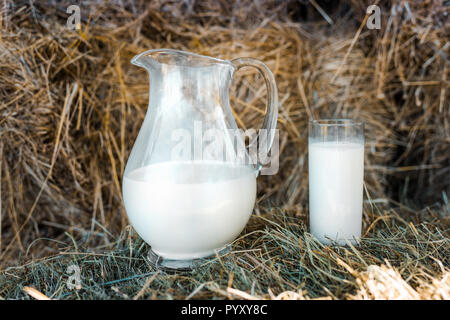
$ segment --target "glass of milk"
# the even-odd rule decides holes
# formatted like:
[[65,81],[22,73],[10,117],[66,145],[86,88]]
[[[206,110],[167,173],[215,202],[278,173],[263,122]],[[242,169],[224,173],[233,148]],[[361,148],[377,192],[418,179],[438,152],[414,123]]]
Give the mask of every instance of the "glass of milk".
[[309,194],[310,216],[310,233],[324,244],[336,243],[343,246],[349,242],[353,244],[358,243],[361,235],[363,191],[364,157],[364,123],[349,119],[327,119],[323,120],[313,120],[309,122]]

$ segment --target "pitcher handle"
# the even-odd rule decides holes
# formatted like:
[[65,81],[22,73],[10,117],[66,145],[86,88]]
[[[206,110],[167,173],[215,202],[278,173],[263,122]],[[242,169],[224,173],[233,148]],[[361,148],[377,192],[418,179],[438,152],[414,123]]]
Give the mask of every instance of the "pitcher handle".
[[[266,129],[260,132],[249,143],[248,147],[251,151],[251,147],[257,142],[259,138],[260,148],[264,146],[265,150],[257,150],[261,157],[262,155],[267,156],[273,144],[274,138],[275,138],[278,112],[278,93],[274,75],[266,64],[256,59],[250,58],[239,58],[231,60],[231,62],[236,70],[248,66],[256,68],[260,72],[264,79],[267,87],[267,101],[266,112],[261,129]],[[262,168],[263,163],[258,162],[258,171]]]

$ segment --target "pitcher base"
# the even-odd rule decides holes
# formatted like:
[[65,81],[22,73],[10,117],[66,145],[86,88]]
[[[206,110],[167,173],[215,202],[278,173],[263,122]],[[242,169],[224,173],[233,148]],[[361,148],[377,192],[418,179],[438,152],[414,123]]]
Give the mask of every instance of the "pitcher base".
[[188,271],[194,269],[211,260],[217,257],[217,255],[222,256],[226,254],[231,251],[232,247],[231,245],[227,245],[227,246],[221,249],[215,250],[217,252],[202,258],[188,259],[174,259],[166,258],[151,249],[149,249],[147,257],[151,265],[155,268],[160,270],[169,271]]

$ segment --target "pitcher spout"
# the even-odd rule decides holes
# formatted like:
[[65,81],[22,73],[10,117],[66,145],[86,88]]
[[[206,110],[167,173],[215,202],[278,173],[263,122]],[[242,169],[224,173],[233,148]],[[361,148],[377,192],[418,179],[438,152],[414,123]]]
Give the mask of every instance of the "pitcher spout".
[[149,71],[152,69],[157,67],[158,63],[158,62],[152,55],[152,53],[156,50],[150,50],[141,53],[135,56],[131,59],[131,63],[136,66],[141,67]]

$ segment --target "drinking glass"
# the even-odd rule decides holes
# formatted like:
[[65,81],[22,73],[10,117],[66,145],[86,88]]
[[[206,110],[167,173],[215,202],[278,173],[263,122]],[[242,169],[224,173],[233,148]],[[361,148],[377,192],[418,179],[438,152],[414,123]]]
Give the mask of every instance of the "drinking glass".
[[361,235],[363,192],[364,158],[364,123],[350,119],[326,119],[322,120],[313,120],[309,122],[309,147],[309,190],[310,230],[311,234],[324,244],[330,244],[334,242],[340,245],[345,245],[348,241],[354,244],[358,243]]

